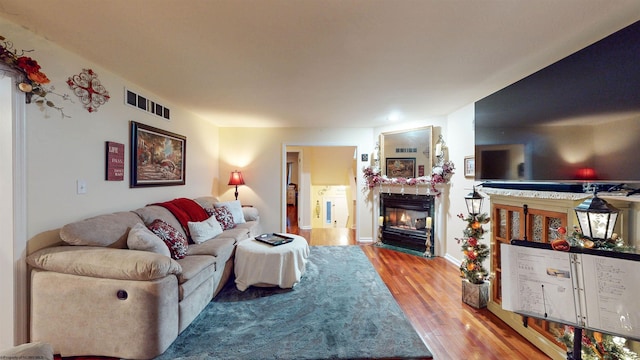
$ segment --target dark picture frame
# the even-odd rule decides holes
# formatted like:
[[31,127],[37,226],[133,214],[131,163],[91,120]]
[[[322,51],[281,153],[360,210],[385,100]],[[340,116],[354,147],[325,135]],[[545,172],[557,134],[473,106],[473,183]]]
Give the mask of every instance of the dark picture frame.
[[132,120],[130,125],[131,157],[131,173],[130,188],[158,186],[186,185],[186,137],[181,135],[136,122]]
[[388,177],[397,178],[411,178],[415,177],[415,172],[416,158],[386,158],[386,173]]

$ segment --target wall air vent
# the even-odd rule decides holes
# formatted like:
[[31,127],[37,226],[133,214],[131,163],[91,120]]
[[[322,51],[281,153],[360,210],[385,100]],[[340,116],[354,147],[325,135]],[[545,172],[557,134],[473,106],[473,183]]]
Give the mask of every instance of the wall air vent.
[[170,109],[152,100],[147,97],[125,88],[125,104],[147,112],[170,121]]

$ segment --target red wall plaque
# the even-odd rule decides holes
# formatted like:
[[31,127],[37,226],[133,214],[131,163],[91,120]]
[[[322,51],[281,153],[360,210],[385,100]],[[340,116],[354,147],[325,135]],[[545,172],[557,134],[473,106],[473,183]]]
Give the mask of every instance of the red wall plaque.
[[124,144],[114,142],[106,141],[106,181],[120,181],[124,180]]

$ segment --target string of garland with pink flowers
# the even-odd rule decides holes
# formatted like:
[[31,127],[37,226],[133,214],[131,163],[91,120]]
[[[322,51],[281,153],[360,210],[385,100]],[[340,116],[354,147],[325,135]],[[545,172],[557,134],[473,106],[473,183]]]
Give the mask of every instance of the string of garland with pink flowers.
[[390,178],[382,174],[379,168],[370,166],[363,168],[363,175],[367,186],[364,190],[370,190],[383,185],[406,185],[410,186],[429,185],[431,191],[438,195],[440,194],[436,187],[437,184],[448,184],[455,170],[455,166],[453,162],[449,161],[445,161],[440,165],[433,167],[431,175],[413,178],[403,178],[405,177]]

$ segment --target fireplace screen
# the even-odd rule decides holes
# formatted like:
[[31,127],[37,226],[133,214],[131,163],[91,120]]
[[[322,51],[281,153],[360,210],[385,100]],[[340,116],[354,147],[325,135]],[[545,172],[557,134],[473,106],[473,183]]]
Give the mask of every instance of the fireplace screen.
[[[382,242],[391,245],[398,246],[423,252],[426,250],[427,228],[432,226],[434,197],[429,195],[384,194],[381,194],[381,214],[383,215],[382,232]],[[431,233],[431,243],[433,244],[433,233]],[[430,250],[434,251],[433,245]]]
[[387,225],[390,229],[409,230],[415,231],[426,234],[426,223],[428,215],[426,211],[418,211],[392,207],[393,208],[387,207],[385,210],[385,220],[387,220]]

